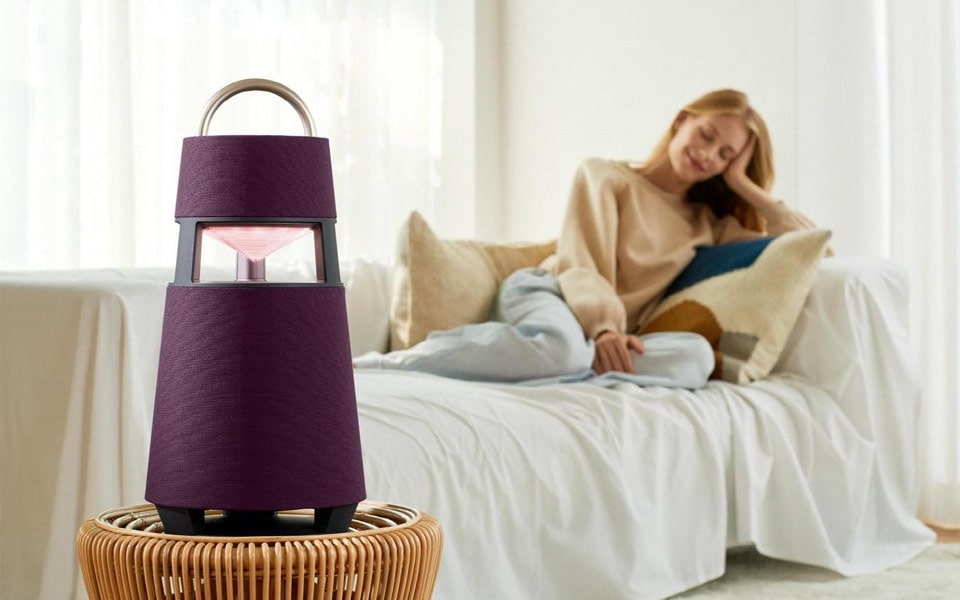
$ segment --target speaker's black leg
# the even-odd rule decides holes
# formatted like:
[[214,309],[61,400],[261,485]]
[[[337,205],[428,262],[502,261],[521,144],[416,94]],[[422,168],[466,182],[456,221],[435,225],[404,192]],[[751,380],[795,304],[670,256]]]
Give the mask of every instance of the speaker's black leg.
[[224,511],[223,515],[205,518],[205,510],[156,505],[157,510],[166,533],[177,535],[211,535],[222,536],[255,535],[292,535],[342,533],[348,531],[356,510],[357,504],[315,509],[313,521],[307,521],[305,517],[296,518],[289,516],[281,516],[271,511]]
[[164,528],[165,533],[180,535],[198,535],[204,532],[204,509],[191,509],[156,505],[156,508]]
[[351,522],[356,510],[357,503],[347,505],[314,509],[314,522],[313,531],[318,534],[337,533],[342,533],[348,530]]
[[225,535],[244,535],[245,531],[247,535],[268,535],[276,529],[277,516],[274,511],[225,511],[219,526],[223,529]]

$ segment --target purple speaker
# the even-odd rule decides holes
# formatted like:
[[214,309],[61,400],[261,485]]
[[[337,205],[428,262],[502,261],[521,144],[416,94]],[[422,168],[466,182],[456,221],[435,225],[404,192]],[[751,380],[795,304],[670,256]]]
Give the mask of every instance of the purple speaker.
[[[145,499],[156,505],[166,532],[187,535],[280,535],[345,532],[365,491],[344,290],[340,280],[334,227],[336,215],[329,140],[313,136],[313,123],[304,102],[286,86],[267,80],[249,79],[228,85],[212,97],[204,112],[199,136],[184,139],[175,217],[180,229],[175,277],[167,289]],[[252,89],[275,93],[295,107],[303,122],[306,136],[205,135],[211,118],[218,106],[233,95]],[[301,238],[312,241],[317,281],[279,283],[268,280],[266,257]],[[236,276],[227,281],[207,281],[202,271],[203,242],[224,244],[236,253]],[[310,508],[292,515],[277,512]]]

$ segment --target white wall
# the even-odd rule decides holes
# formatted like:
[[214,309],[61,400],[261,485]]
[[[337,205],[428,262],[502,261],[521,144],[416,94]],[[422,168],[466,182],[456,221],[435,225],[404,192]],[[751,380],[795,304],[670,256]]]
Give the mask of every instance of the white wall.
[[442,98],[440,104],[442,112],[442,129],[440,133],[440,161],[439,184],[433,222],[434,227],[446,237],[470,237],[478,228],[474,211],[463,214],[461,200],[465,198],[471,201],[478,196],[476,185],[478,152],[477,125],[478,112],[477,99],[478,92],[476,63],[479,51],[476,35],[476,0],[449,0],[436,3],[436,26],[442,59]]
[[[589,156],[643,160],[680,106],[706,91],[724,86],[744,90],[768,123],[773,138],[777,175],[773,193],[834,232],[833,247],[840,253],[888,256],[892,215],[885,209],[891,172],[889,115],[898,109],[891,104],[888,74],[884,71],[890,51],[880,33],[888,30],[890,0],[675,0],[667,3],[661,0],[489,0],[480,4],[497,6],[496,21],[478,22],[479,28],[496,28],[500,44],[477,48],[481,57],[496,51],[497,59],[477,63],[480,71],[478,94],[488,94],[476,107],[499,125],[499,136],[477,137],[479,155],[500,157],[496,165],[478,163],[477,178],[485,178],[484,188],[476,187],[476,205],[484,217],[477,221],[476,235],[487,239],[536,240],[552,237],[558,232],[573,172],[580,161]],[[488,98],[500,98],[493,113]],[[863,211],[875,199],[878,210]]]
[[501,157],[502,143],[501,92],[501,15],[500,0],[437,0],[436,28],[442,56],[442,128],[440,140],[441,152],[438,197],[432,225],[442,236],[450,238],[497,237],[503,222],[501,209],[502,191]]
[[[888,72],[887,7],[894,3],[875,0],[797,0],[796,25],[800,40],[795,68],[798,85],[798,100],[795,124],[798,148],[796,170],[797,188],[793,196],[818,224],[834,230],[833,247],[841,254],[889,256],[891,250],[889,200],[891,177],[891,130],[890,76]],[[919,3],[913,5],[909,10],[917,10]]]
[[[557,235],[574,169],[587,156],[643,160],[681,106],[708,90],[730,86],[745,91],[768,123],[773,138],[777,175],[773,193],[834,232],[833,247],[841,254],[891,255],[891,227],[902,218],[899,201],[889,205],[894,170],[911,167],[892,162],[893,155],[909,158],[909,153],[892,145],[889,123],[898,110],[892,74],[886,72],[893,50],[885,39],[893,19],[892,6],[914,11],[899,0],[685,0],[452,0],[438,3],[440,41],[444,48],[443,157],[435,227],[443,237],[474,237],[493,240],[542,240]],[[903,201],[922,200],[921,193]]]
[[504,198],[502,236],[512,239],[543,239],[557,234],[574,168],[587,156],[643,160],[681,105],[714,88],[733,87],[746,91],[772,130],[778,174],[775,192],[786,199],[796,198],[797,94],[796,83],[795,0],[680,0],[669,2],[658,0],[527,0],[504,3],[502,19],[503,118],[502,167]]

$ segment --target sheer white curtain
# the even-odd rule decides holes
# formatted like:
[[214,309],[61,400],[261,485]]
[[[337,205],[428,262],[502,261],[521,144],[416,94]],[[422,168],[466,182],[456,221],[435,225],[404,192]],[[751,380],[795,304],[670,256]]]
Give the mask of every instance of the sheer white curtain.
[[911,278],[911,329],[923,390],[921,422],[920,516],[931,523],[960,528],[960,257],[960,153],[960,16],[956,0],[860,0],[838,3],[827,0],[797,0],[799,67],[798,86],[800,196],[822,222],[834,224],[837,244],[844,253],[877,254],[891,258],[905,268]]
[[912,320],[924,388],[924,409],[922,415],[921,516],[933,523],[960,529],[960,342],[960,152],[960,11],[955,0],[918,2],[892,1],[888,10],[890,71],[891,141],[891,254],[909,267],[914,276]]
[[[206,99],[227,82],[250,77],[274,79],[294,88],[310,107],[320,135],[331,138],[339,216],[338,235],[341,256],[392,254],[398,224],[413,208],[432,215],[439,160],[441,49],[435,32],[435,0],[215,0],[210,2],[111,0],[0,0],[0,86],[0,180],[2,184],[0,231],[0,270],[173,264],[177,232],[173,219],[181,139],[195,134]],[[229,100],[214,117],[210,133],[302,133],[296,114],[283,100],[265,93],[248,93]]]

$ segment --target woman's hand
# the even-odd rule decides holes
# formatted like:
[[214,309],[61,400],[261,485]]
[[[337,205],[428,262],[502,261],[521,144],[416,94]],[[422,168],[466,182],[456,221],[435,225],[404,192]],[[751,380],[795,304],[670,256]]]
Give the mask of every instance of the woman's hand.
[[778,203],[770,194],[748,176],[746,171],[753,156],[757,141],[756,134],[751,132],[748,142],[742,151],[732,160],[723,173],[724,181],[730,189],[746,202],[762,213]]
[[735,156],[724,171],[723,176],[726,183],[734,192],[743,197],[743,190],[759,186],[748,177],[746,171],[752,158],[757,141],[756,135],[751,132],[749,139],[746,145],[737,156]]
[[609,371],[617,371],[627,373],[633,373],[633,361],[629,351],[633,350],[638,353],[643,353],[644,349],[642,341],[636,336],[609,331],[600,334],[595,340],[595,354],[593,364],[594,371],[599,375]]

